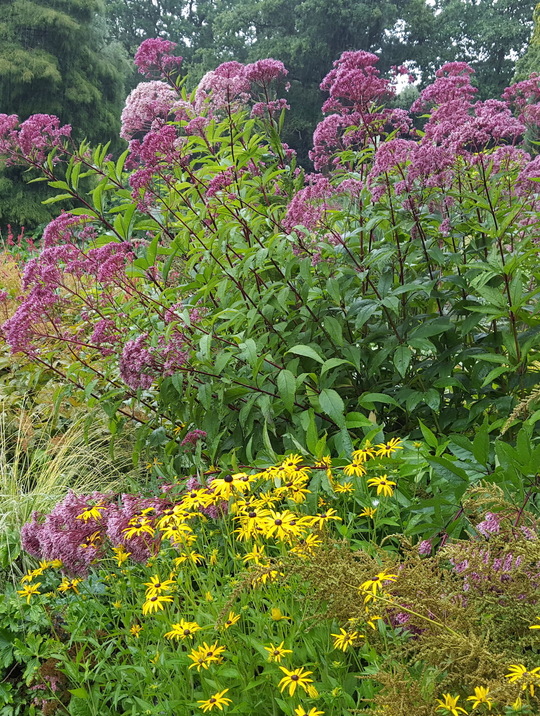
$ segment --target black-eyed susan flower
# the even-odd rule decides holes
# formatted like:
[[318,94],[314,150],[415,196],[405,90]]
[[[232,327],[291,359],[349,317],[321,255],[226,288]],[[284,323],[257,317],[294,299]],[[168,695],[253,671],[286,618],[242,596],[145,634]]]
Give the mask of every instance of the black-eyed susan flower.
[[240,619],[240,615],[235,614],[233,611],[230,611],[227,620],[223,623],[222,628],[227,629],[238,622]]
[[390,581],[394,582],[398,579],[396,574],[389,574],[385,572],[382,572],[377,574],[375,578],[365,581],[359,588],[363,591],[371,594],[374,596],[380,591],[382,591],[384,582]]
[[493,703],[492,699],[489,698],[489,688],[483,687],[475,687],[474,691],[474,695],[467,697],[467,701],[473,702],[473,709],[474,709],[483,704],[487,705],[488,709],[490,710]]
[[129,526],[122,531],[126,536],[127,540],[128,539],[146,534],[153,536],[155,531],[147,517],[143,517],[141,518],[132,518],[128,523]]
[[260,525],[262,529],[262,535],[265,537],[274,537],[279,540],[286,540],[291,537],[298,536],[302,530],[298,523],[298,516],[290,510],[285,510],[280,512],[274,511],[270,511],[270,515]]
[[171,625],[171,630],[164,635],[166,639],[185,639],[192,638],[196,632],[202,628],[195,622],[183,620],[177,623]]
[[337,511],[333,508],[329,508],[323,512],[311,517],[311,525],[319,529],[323,529],[326,524],[331,520],[341,521],[342,518],[337,515]]
[[131,553],[124,548],[121,544],[120,546],[112,548],[112,552],[114,553],[118,566],[121,566],[129,557]]
[[361,477],[367,474],[367,470],[362,461],[358,460],[353,460],[353,462],[347,465],[343,469],[343,474],[350,477],[351,476]]
[[378,508],[366,507],[359,513],[360,518],[361,517],[366,517],[370,519],[374,519],[375,514]]
[[460,697],[458,696],[453,696],[449,693],[446,694],[443,694],[442,699],[437,699],[437,702],[439,705],[436,710],[443,710],[447,712],[447,714],[452,714],[452,716],[459,716],[459,712],[467,714],[467,711],[463,708],[456,705]]
[[217,642],[211,645],[209,645],[205,642],[197,648],[192,650],[188,656],[193,662],[188,668],[197,668],[197,672],[202,668],[208,669],[209,665],[212,663],[221,663],[223,659],[221,655],[225,648],[224,646],[219,646]]
[[263,545],[259,546],[255,544],[250,552],[248,552],[241,558],[245,563],[252,561],[259,566],[266,558],[265,549]]
[[79,593],[78,586],[83,580],[79,578],[69,579],[64,577],[61,582],[57,589],[58,592],[64,593],[71,590],[78,594]]
[[130,633],[137,638],[138,638],[143,628],[140,624],[135,624],[130,627]]
[[274,607],[270,609],[270,616],[273,621],[290,620],[291,620],[291,617],[284,615],[280,609],[276,607]]
[[305,710],[303,706],[299,705],[294,711],[295,716],[324,716],[324,712],[317,709],[313,707],[308,711]]
[[164,591],[171,591],[175,584],[175,580],[171,579],[165,580],[161,580],[158,575],[150,576],[150,582],[143,584],[147,587],[146,594],[147,598],[161,594]]
[[225,707],[232,703],[232,699],[228,698],[224,696],[230,689],[224,689],[224,690],[213,695],[209,699],[205,700],[198,700],[197,703],[199,703],[201,708],[203,712],[211,711],[215,707],[222,711],[224,706]]
[[388,478],[386,474],[380,477],[376,477],[370,478],[367,482],[368,486],[377,488],[377,495],[382,495],[390,498],[393,494],[393,489],[396,485],[396,483]]
[[537,617],[538,624],[531,625],[529,628],[532,629],[540,629],[540,617]]
[[303,557],[311,556],[315,553],[316,549],[322,545],[322,540],[316,535],[310,534],[303,538],[299,539],[297,543],[291,548],[290,553]]
[[397,451],[403,449],[402,442],[400,438],[393,438],[386,443],[383,443],[376,445],[376,457],[389,457]]
[[302,667],[293,670],[289,670],[280,666],[280,670],[285,674],[278,685],[282,693],[288,687],[290,697],[293,696],[297,687],[302,687],[307,693],[308,685],[314,680],[307,678],[312,672],[306,670]]
[[163,610],[165,604],[170,603],[174,600],[171,596],[161,595],[156,594],[146,599],[142,606],[142,611],[143,615]]
[[99,520],[103,517],[101,513],[105,510],[105,506],[102,502],[92,506],[88,506],[83,512],[76,516],[76,519],[80,519],[85,522],[92,519],[95,520]]
[[24,586],[22,590],[18,590],[17,593],[22,597],[26,599],[28,605],[32,596],[40,594],[39,588],[41,585],[41,583],[37,583],[35,584],[28,584]]
[[529,670],[522,664],[513,664],[508,667],[510,672],[504,676],[511,682],[516,682],[520,681],[523,682],[521,685],[522,690],[529,690],[531,696],[534,696],[536,686],[540,686],[540,666]]
[[333,489],[336,494],[352,494],[354,491],[354,486],[352,482],[347,482],[343,483],[336,483]]
[[265,650],[269,652],[268,659],[269,662],[275,662],[279,663],[284,656],[288,653],[293,653],[292,650],[284,649],[284,643],[283,641],[277,646],[271,643],[269,647],[264,647]]
[[348,647],[353,645],[359,638],[363,638],[364,635],[360,634],[356,631],[348,632],[342,628],[340,628],[340,634],[331,634],[332,637],[334,637],[334,648],[339,649],[345,652],[348,648]]

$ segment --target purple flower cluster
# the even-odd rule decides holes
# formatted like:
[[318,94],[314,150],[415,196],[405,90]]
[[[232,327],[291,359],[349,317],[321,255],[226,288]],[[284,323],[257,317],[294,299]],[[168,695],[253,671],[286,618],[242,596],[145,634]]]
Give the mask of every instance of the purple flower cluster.
[[157,76],[162,77],[167,76],[173,69],[177,69],[181,65],[183,58],[179,56],[173,56],[172,53],[177,46],[174,42],[157,38],[151,38],[142,42],[135,55],[134,62],[140,73],[149,78]]
[[21,541],[23,549],[38,559],[49,560],[61,560],[65,571],[71,574],[86,575],[91,564],[103,554],[103,542],[106,524],[103,516],[99,519],[91,518],[86,520],[78,518],[88,507],[95,505],[103,506],[104,510],[109,504],[111,495],[95,492],[89,495],[78,496],[71,492],[46,516],[34,513],[30,522],[25,524],[21,531]]
[[206,432],[198,429],[196,429],[187,433],[181,443],[181,446],[194,446],[202,439],[206,438],[207,434]]
[[147,349],[148,334],[141,334],[137,338],[127,341],[123,349],[119,364],[120,375],[125,383],[134,390],[150,388],[153,381],[153,375],[155,368],[155,362],[151,352]]
[[18,129],[19,119],[17,115],[0,114],[0,154],[5,156],[7,164],[14,164],[19,162],[23,159],[31,164],[43,164],[49,154],[53,149],[63,147],[64,140],[71,136],[71,125],[61,125],[59,118],[53,115],[43,114],[32,114],[28,119],[21,123]]

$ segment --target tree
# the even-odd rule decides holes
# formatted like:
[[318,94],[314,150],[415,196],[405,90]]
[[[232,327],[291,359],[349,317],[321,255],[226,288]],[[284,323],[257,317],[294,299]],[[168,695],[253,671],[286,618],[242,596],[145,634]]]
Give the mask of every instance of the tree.
[[538,3],[534,11],[533,18],[534,25],[531,39],[526,52],[516,65],[516,74],[514,79],[516,82],[524,80],[533,72],[540,73],[540,3]]
[[475,69],[478,99],[497,98],[512,80],[517,59],[524,54],[532,27],[532,15],[536,0],[436,0],[434,7],[434,23],[432,32],[425,40],[418,62],[422,69],[426,81],[442,63],[453,61],[466,61]]
[[[120,46],[107,40],[101,0],[0,0],[2,19],[0,26],[0,111],[7,114],[18,114],[22,120],[35,113],[58,115],[63,123],[72,124],[75,139],[86,138],[93,143],[110,141],[119,148],[119,118],[125,94],[124,77],[128,69],[127,58]],[[0,219],[4,222],[32,225],[50,219],[50,211],[40,204],[44,189],[35,186],[22,188],[20,172],[14,168],[4,170],[0,178]]]

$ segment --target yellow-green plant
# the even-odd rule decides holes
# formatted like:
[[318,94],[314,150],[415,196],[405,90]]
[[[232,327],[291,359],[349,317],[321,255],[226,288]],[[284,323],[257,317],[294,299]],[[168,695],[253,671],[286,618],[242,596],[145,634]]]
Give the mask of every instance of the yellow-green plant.
[[66,430],[55,434],[50,423],[41,423],[38,416],[22,411],[14,421],[8,412],[1,410],[0,415],[0,567],[14,573],[18,572],[15,562],[20,553],[19,534],[22,525],[29,520],[33,512],[47,512],[72,489],[77,492],[87,492],[95,489],[117,491],[127,477],[130,465],[129,459],[124,457],[112,459],[107,452],[108,442],[98,421],[89,430],[87,421],[80,418]]

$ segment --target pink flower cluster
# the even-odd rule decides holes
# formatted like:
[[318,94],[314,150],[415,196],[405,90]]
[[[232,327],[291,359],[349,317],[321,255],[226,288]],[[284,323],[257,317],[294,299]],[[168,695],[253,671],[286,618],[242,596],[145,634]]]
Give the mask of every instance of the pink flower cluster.
[[179,56],[173,56],[172,53],[177,46],[174,42],[157,38],[152,38],[142,42],[135,55],[134,62],[139,72],[149,78],[152,78],[156,76],[163,77],[181,65],[183,58]]
[[[113,495],[96,492],[79,496],[71,491],[47,516],[34,513],[30,522],[26,523],[21,530],[21,541],[24,550],[38,559],[63,561],[62,569],[68,574],[86,576],[92,565],[104,556],[108,544],[114,547],[123,546],[130,554],[130,558],[137,562],[145,562],[157,550],[159,543],[155,537],[146,533],[128,538],[124,531],[142,515],[142,511],[150,509],[151,514],[146,514],[151,523],[170,505],[162,499],[123,494],[118,502]],[[100,517],[81,518],[82,513],[93,507],[98,508]]]
[[145,134],[151,130],[155,130],[165,123],[174,103],[178,98],[178,92],[163,81],[154,80],[154,81],[140,83],[128,96],[121,117],[121,127],[120,136],[128,141],[134,138],[138,134]]
[[30,164],[39,165],[43,164],[51,151],[56,148],[62,148],[65,140],[71,137],[71,125],[61,125],[59,118],[53,115],[43,114],[34,114],[19,125],[19,119],[17,115],[0,114],[0,155],[4,156],[8,164],[14,164],[24,160]]

